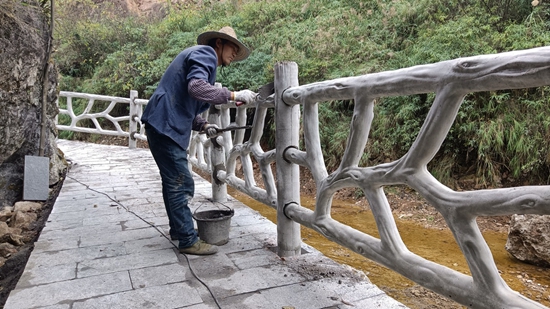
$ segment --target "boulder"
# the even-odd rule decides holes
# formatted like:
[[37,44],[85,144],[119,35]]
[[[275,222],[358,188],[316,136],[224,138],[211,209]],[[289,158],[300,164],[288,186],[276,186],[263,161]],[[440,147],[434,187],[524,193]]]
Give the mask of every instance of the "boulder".
[[11,232],[10,228],[6,222],[0,221],[0,238],[4,235],[9,233]]
[[0,210],[0,221],[5,222],[13,216],[13,208],[12,206],[8,206],[1,209]]
[[[50,158],[50,185],[57,183],[63,170],[62,157],[56,145],[57,130],[55,126],[55,117],[58,112],[56,101],[57,97],[57,68],[51,66],[47,75],[44,74],[46,66],[50,61],[46,51],[49,42],[49,20],[40,1],[26,1],[6,0],[0,2],[0,62],[0,101],[2,105],[0,112],[0,208],[11,205],[22,198],[25,155],[39,156],[40,140],[44,140],[43,154]],[[44,108],[46,116],[44,120],[45,130],[42,135],[42,112]],[[43,90],[46,88],[44,101]]]
[[[166,0],[94,0],[93,5],[96,11],[103,12],[116,12],[116,17],[135,16],[146,16],[153,19],[160,19],[168,15],[171,6],[178,5],[182,5],[179,0],[171,0],[169,5]],[[82,12],[85,5],[78,1],[68,1],[64,5],[68,7],[71,12],[75,12],[75,14]]]
[[41,209],[42,207],[42,203],[26,201],[21,201],[14,204],[13,211],[15,212],[19,211],[26,212],[34,212]]
[[20,246],[24,245],[23,236],[19,235],[16,235],[9,233],[1,236],[0,237],[0,243],[7,243],[11,244],[15,246]]
[[18,211],[19,212],[15,212],[15,214],[10,225],[11,228],[26,230],[30,230],[32,228],[31,226],[37,219],[37,214],[35,213],[30,213]]
[[0,257],[2,257],[6,258],[17,252],[17,250],[15,246],[9,243],[0,243]]
[[517,259],[527,263],[543,267],[550,267],[550,215],[513,215],[511,221],[507,242],[505,247],[508,252]]
[[23,230],[20,228],[10,227],[9,233],[15,235],[21,235],[23,234]]
[[9,227],[7,223],[5,222],[0,221],[0,243],[3,242],[8,242],[12,241],[9,239],[16,239],[21,237],[22,233],[23,230],[21,228]]

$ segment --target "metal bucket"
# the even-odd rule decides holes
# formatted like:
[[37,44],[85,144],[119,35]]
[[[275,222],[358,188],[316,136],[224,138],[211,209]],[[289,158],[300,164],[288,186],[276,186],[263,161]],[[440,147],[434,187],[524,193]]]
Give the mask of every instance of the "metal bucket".
[[208,243],[214,245],[223,245],[227,243],[229,239],[229,233],[231,218],[234,214],[234,210],[226,206],[229,210],[208,210],[197,212],[198,209],[194,212],[193,217],[197,223],[199,238]]

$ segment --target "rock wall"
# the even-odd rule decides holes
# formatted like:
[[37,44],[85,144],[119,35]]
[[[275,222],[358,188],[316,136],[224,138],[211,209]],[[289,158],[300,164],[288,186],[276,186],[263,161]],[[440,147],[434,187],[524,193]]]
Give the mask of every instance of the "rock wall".
[[[71,12],[79,12],[92,10],[96,14],[110,14],[122,17],[131,15],[136,16],[148,16],[154,18],[163,18],[168,12],[168,2],[165,0],[94,0],[92,5],[89,3],[83,3],[75,1],[73,2],[68,2],[62,5],[69,7]],[[179,1],[175,0],[170,0],[170,3],[177,5]]]
[[[48,18],[45,14],[45,10],[35,1],[2,0],[0,4],[0,100],[1,104],[0,113],[0,210],[5,207],[13,205],[16,201],[21,200],[23,192],[24,160],[26,155],[38,156],[40,147],[44,74],[46,64],[48,60],[46,54],[48,43]],[[63,156],[57,148],[55,141],[57,134],[54,121],[58,111],[55,101],[57,97],[57,73],[54,65],[47,76],[46,122],[44,156],[50,157],[50,185],[57,183],[60,178],[60,174],[65,167]]]
[[136,14],[141,15],[143,14],[148,15],[156,16],[156,17],[165,15],[167,13],[165,12],[166,6],[166,1],[150,0],[120,0],[125,2],[128,10]]

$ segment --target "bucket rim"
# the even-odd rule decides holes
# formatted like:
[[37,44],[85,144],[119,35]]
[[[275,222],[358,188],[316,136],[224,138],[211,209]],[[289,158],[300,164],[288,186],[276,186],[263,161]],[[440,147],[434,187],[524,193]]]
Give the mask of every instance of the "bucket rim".
[[[207,210],[199,212],[195,211],[192,216],[196,221],[209,222],[222,221],[227,220],[234,216],[234,210],[230,208],[229,210],[223,210],[217,209],[211,210]],[[196,215],[206,214],[208,213],[220,213],[225,214],[221,216],[217,216],[213,218],[203,217],[199,217]]]
[[[222,206],[228,209],[223,211],[229,211],[233,213],[234,213],[234,209],[222,203],[217,204],[219,205],[214,205],[217,206],[217,209],[211,209],[211,210],[215,210],[222,211],[219,206]],[[197,213],[201,207],[205,205],[206,204],[202,203],[193,211],[192,215],[194,219],[196,213]],[[209,210],[204,211],[198,212],[200,213],[206,212],[207,211],[211,211]],[[233,216],[233,215],[234,214],[230,215]]]

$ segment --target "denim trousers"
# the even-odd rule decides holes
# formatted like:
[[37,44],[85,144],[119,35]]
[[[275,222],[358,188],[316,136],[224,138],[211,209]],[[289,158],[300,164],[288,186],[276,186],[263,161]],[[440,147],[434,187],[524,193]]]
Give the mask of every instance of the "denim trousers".
[[162,182],[162,191],[165,207],[169,221],[170,231],[170,236],[179,241],[179,248],[184,248],[192,246],[198,239],[197,233],[194,227],[192,213],[187,203],[194,197],[194,182],[188,164],[187,152],[170,138],[158,132],[150,126],[146,126],[146,132],[150,150],[159,169]]

